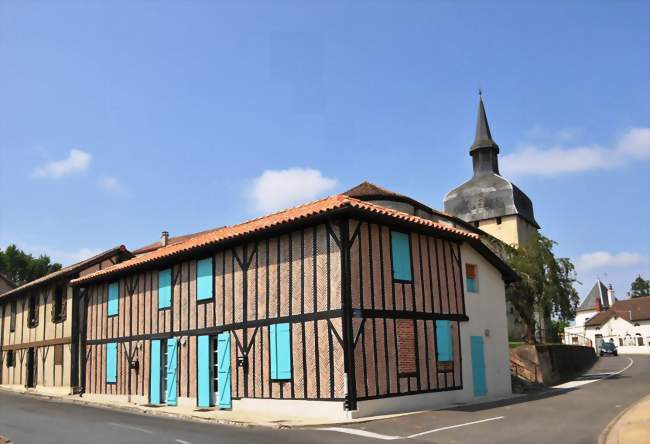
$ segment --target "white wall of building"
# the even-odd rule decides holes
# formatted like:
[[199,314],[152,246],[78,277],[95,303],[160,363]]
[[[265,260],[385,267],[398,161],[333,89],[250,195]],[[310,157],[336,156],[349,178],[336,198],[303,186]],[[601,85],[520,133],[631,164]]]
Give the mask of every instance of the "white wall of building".
[[582,311],[577,313],[576,315],[575,322],[574,326],[578,327],[582,327],[587,321],[595,316],[599,312],[596,310],[590,310],[586,311]]
[[[638,321],[634,321],[630,322],[621,317],[616,316],[609,319],[606,323],[599,327],[585,327],[585,336],[592,340],[596,347],[597,343],[596,339],[597,335],[602,335],[602,339],[607,342],[613,341],[619,349],[619,353],[650,353],[650,320]],[[638,345],[640,341],[643,345]]]

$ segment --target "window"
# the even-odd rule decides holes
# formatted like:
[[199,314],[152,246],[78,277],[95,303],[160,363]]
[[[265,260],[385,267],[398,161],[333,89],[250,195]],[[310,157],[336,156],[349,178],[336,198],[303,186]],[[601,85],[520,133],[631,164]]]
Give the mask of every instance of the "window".
[[171,307],[172,303],[172,269],[166,269],[158,272],[158,309],[166,309]]
[[29,328],[37,327],[38,323],[37,296],[37,295],[32,293],[29,297],[28,325]]
[[466,267],[466,286],[468,292],[477,293],[478,291],[478,285],[477,266],[472,264],[466,264],[465,269]]
[[118,301],[119,301],[119,282],[114,282],[109,284],[108,291],[108,303],[107,312],[108,316],[113,316],[118,315],[119,309]]
[[479,227],[479,221],[476,221],[473,223],[475,227]]
[[15,300],[11,302],[10,317],[10,332],[15,332],[16,324],[16,322],[17,302]]
[[269,326],[270,338],[270,349],[271,379],[276,380],[289,380],[292,378],[291,357],[291,350],[290,327],[290,323],[283,323],[281,324],[273,324]]
[[106,383],[117,383],[117,343],[106,343]]
[[61,344],[54,346],[54,365],[63,365],[63,347],[65,347]]
[[438,361],[452,361],[453,359],[452,339],[451,332],[451,323],[447,320],[436,320],[435,326],[436,328],[436,341]]
[[391,231],[391,251],[392,259],[393,279],[397,281],[405,281],[409,282],[412,280],[411,263],[411,256],[409,235],[405,233],[395,231]]
[[63,321],[65,317],[64,308],[65,299],[64,296],[64,288],[61,286],[56,286],[54,295],[54,299],[53,304],[54,302],[53,311],[53,322],[59,322]]
[[409,319],[399,319],[396,321],[397,335],[398,359],[398,375],[402,376],[415,374],[417,371],[416,364],[415,341],[415,336],[414,321]]
[[197,301],[210,300],[213,298],[213,261],[211,257],[197,261],[197,296],[196,294]]
[[15,365],[15,359],[14,350],[7,350],[6,361],[6,367],[9,368],[14,367]]
[[499,225],[502,223],[502,219],[501,217],[497,217],[496,220],[496,224]]

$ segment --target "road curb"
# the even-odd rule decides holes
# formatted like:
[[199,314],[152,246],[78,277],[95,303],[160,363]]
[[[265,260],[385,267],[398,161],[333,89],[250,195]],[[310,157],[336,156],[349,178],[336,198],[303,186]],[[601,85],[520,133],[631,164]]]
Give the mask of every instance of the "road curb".
[[622,411],[611,420],[599,436],[598,440],[598,444],[605,444],[610,440],[610,435],[628,413],[637,408],[641,404],[650,399],[650,395],[646,395],[639,399],[635,402]]
[[294,424],[283,422],[254,422],[220,418],[207,418],[196,415],[177,412],[162,411],[155,408],[144,408],[133,405],[116,405],[85,399],[83,397],[75,398],[47,394],[24,390],[22,391],[4,388],[0,386],[0,391],[34,397],[49,401],[81,405],[121,412],[127,412],[147,416],[163,417],[171,419],[190,421],[218,425],[225,425],[241,427],[261,427],[278,430],[285,429],[306,429],[368,423],[377,420],[418,414],[423,411],[406,412],[338,421],[318,422],[299,424]]
[[[171,419],[190,421],[219,425],[226,425],[242,427],[263,427],[273,429],[295,428],[296,426],[286,425],[281,423],[251,422],[239,421],[228,419],[214,418],[216,419],[205,418],[195,415],[161,411],[150,408],[140,408],[135,406],[121,405],[113,405],[100,402],[86,400],[82,398],[78,399],[40,393],[13,390],[0,387],[0,391],[21,395],[25,395],[50,401],[87,406],[121,412],[133,413],[145,416],[150,416],[163,417]],[[4,444],[1,440],[0,444]]]

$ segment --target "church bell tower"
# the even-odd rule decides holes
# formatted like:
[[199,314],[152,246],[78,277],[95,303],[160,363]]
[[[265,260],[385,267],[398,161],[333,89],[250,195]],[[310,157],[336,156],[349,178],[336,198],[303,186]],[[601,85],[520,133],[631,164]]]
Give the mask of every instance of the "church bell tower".
[[469,154],[472,158],[473,177],[448,193],[444,199],[445,212],[471,223],[487,233],[510,245],[517,246],[527,241],[540,228],[534,217],[533,206],[527,195],[511,182],[500,175],[498,161],[499,147],[492,137],[485,110],[482,96],[479,92],[479,104],[474,143],[470,146]]

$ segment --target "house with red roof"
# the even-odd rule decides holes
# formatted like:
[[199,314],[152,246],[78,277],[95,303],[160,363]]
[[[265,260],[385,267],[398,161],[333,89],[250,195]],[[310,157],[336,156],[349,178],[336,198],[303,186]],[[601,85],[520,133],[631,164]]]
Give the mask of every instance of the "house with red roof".
[[616,344],[620,353],[650,353],[650,296],[645,296],[615,301],[611,306],[601,310],[584,324],[585,336],[593,341],[596,348],[604,342],[612,342]]
[[517,279],[515,273],[480,241],[478,230],[462,220],[430,208],[410,198],[366,182],[346,192],[238,224],[179,237],[164,234],[160,242],[135,250],[132,258],[74,279],[71,284],[86,296],[80,368],[83,392],[95,396],[147,404],[258,411],[271,409],[291,415],[343,418],[448,406],[460,402],[478,402],[511,394],[506,313],[505,284]]

